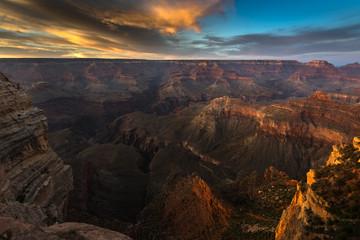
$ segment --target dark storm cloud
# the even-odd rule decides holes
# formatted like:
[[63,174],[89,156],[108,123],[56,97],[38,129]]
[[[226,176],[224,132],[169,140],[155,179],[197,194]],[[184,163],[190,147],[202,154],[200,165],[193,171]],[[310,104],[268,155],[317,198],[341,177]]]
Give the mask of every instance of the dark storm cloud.
[[[136,27],[124,26],[118,25],[115,29],[111,29],[109,25],[102,22],[100,20],[85,13],[80,9],[68,2],[57,0],[47,1],[49,0],[32,0],[30,6],[24,10],[18,4],[10,3],[5,1],[0,3],[4,9],[10,9],[17,14],[19,18],[24,18],[29,21],[29,27],[33,26],[37,28],[41,25],[47,28],[45,30],[53,28],[56,30],[60,28],[63,29],[72,29],[82,31],[86,39],[93,40],[102,40],[97,43],[104,45],[109,43],[107,41],[103,42],[101,37],[97,37],[94,35],[99,35],[115,39],[111,42],[116,45],[114,41],[125,42],[131,42],[135,47],[150,46],[167,46],[168,44],[167,38],[154,31],[149,30]],[[119,44],[118,48],[124,48],[124,46],[128,46],[127,49],[132,50],[127,44]]]
[[292,34],[285,35],[269,33],[240,35],[228,38],[224,38],[213,36],[205,36],[203,40],[193,42],[193,44],[202,45],[205,47],[216,47],[226,49],[226,53],[230,55],[250,55],[287,56],[310,53],[323,52],[337,52],[360,51],[360,24],[327,29],[295,29]]

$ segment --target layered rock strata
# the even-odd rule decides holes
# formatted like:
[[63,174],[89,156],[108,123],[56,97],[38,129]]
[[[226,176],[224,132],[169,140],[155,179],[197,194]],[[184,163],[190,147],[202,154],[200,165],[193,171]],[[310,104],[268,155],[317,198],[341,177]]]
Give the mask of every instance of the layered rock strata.
[[31,100],[19,86],[9,81],[6,76],[0,73],[0,203],[1,215],[15,217],[23,221],[37,225],[44,225],[58,221],[63,221],[68,195],[72,188],[72,172],[70,166],[64,165],[63,162],[51,148],[48,143],[46,118],[41,110],[32,106]]
[[99,130],[119,116],[136,110],[141,111],[155,111],[164,115],[180,107],[187,106],[191,103],[206,101],[225,95],[251,102],[261,102],[267,104],[274,100],[285,99],[289,97],[305,97],[314,93],[318,90],[335,93],[347,94],[359,89],[360,77],[359,64],[353,64],[338,68],[325,61],[314,61],[307,63],[292,61],[269,60],[221,61],[209,61],[194,60],[190,61],[155,61],[133,60],[81,59],[0,59],[0,71],[4,72],[15,79],[26,89],[33,100],[34,104],[44,110],[49,122],[49,130],[54,131],[70,127],[92,134]]
[[259,130],[265,133],[272,135],[285,137],[288,139],[294,138],[309,142],[326,142],[332,144],[338,144],[342,142],[351,142],[352,137],[360,132],[360,108],[357,106],[348,106],[331,100],[329,96],[322,92],[318,92],[305,99],[297,101],[289,101],[284,104],[276,104],[269,106],[262,106],[244,102],[240,100],[225,97],[214,99],[209,106],[208,110],[205,114],[211,116],[242,116],[249,117],[255,120],[259,123]]
[[[294,178],[302,176],[311,168],[323,165],[326,161],[332,145],[344,142],[350,142],[352,138],[360,133],[360,106],[352,106],[333,101],[325,94],[320,92],[305,99],[267,106],[258,105],[227,97],[216,98],[207,105],[198,103],[166,116],[159,116],[137,112],[122,116],[106,127],[98,136],[100,142],[132,145],[143,152],[150,152],[156,156],[169,150],[172,145],[177,145],[193,154],[203,161],[209,163],[211,167],[225,169],[227,168],[235,174],[240,170],[251,171],[255,170],[261,172],[272,165]],[[148,168],[152,169],[153,163],[151,162]]]

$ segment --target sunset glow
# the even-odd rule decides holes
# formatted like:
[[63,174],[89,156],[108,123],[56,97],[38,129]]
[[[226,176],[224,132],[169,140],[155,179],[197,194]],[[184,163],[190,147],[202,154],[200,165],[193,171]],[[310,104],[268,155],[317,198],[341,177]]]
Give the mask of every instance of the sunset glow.
[[135,1],[115,0],[98,1],[94,0],[79,1],[71,0],[2,0],[0,4],[2,10],[0,14],[0,57],[75,57],[181,59],[293,59],[304,61],[315,59],[326,59],[337,64],[354,61],[358,58],[360,34],[360,2],[352,0],[343,2],[315,1],[303,1],[296,4],[281,0],[269,2],[262,0],[255,4],[250,1],[214,0],[183,1],[177,0],[139,0]]

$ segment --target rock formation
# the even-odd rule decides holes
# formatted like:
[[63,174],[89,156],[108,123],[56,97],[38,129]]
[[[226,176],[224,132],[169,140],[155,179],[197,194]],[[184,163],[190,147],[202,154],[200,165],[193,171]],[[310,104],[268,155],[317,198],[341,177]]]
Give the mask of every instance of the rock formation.
[[209,239],[219,239],[219,235],[224,231],[228,224],[229,210],[223,206],[219,200],[214,197],[207,184],[203,180],[198,177],[189,177],[176,184],[173,190],[170,190],[165,200],[165,214],[162,220],[162,224],[168,228],[167,231],[177,236],[177,238],[186,239],[200,238]]
[[167,191],[157,197],[157,200],[147,206],[143,212],[139,228],[145,233],[152,233],[156,238],[163,239],[221,239],[221,236],[228,226],[231,210],[223,204],[220,200],[215,197],[206,182],[197,176],[188,176],[177,180],[168,186]]
[[47,137],[47,124],[46,119],[42,111],[31,105],[31,101],[23,89],[8,80],[4,75],[0,74],[0,120],[1,124],[0,133],[0,189],[1,215],[15,217],[23,221],[37,225],[43,225],[59,221],[63,221],[68,198],[69,191],[72,190],[72,172],[70,166],[64,165],[62,161],[51,148],[48,144]]
[[355,137],[352,144],[344,144],[335,146],[333,151],[325,167],[315,170],[310,170],[307,175],[307,181],[299,183],[296,193],[289,207],[284,211],[276,231],[276,239],[296,239],[357,239],[360,235],[359,227],[360,221],[360,202],[359,198],[360,194],[360,163],[359,138]]
[[328,152],[333,144],[348,142],[355,136],[360,134],[360,107],[345,105],[331,100],[324,93],[318,93],[306,99],[268,106],[262,106],[227,97],[216,98],[207,105],[201,104],[195,104],[167,116],[157,116],[153,114],[146,114],[137,112],[122,116],[106,127],[98,136],[101,142],[123,143],[135,146],[142,151],[146,148],[150,151],[156,152],[150,149],[166,149],[172,144],[179,144],[190,151],[204,161],[233,171],[245,170],[250,171],[256,170],[261,172],[273,165],[293,177],[299,177],[307,172],[310,167],[325,163]]
[[105,229],[95,226],[87,224],[81,223],[70,223],[56,224],[49,227],[39,227],[29,224],[24,223],[16,219],[8,217],[0,217],[0,233],[1,239],[28,240],[59,240],[63,239],[100,240],[130,240],[132,239],[120,233]]

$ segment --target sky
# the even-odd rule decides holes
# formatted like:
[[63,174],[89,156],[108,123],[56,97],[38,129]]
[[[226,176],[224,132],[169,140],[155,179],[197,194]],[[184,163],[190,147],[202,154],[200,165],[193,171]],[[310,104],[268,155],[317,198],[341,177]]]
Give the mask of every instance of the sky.
[[305,62],[313,60],[326,60],[337,65],[359,61],[360,55],[360,0],[303,0],[299,1],[283,0],[0,0],[0,58],[94,58],[179,59],[289,59]]

